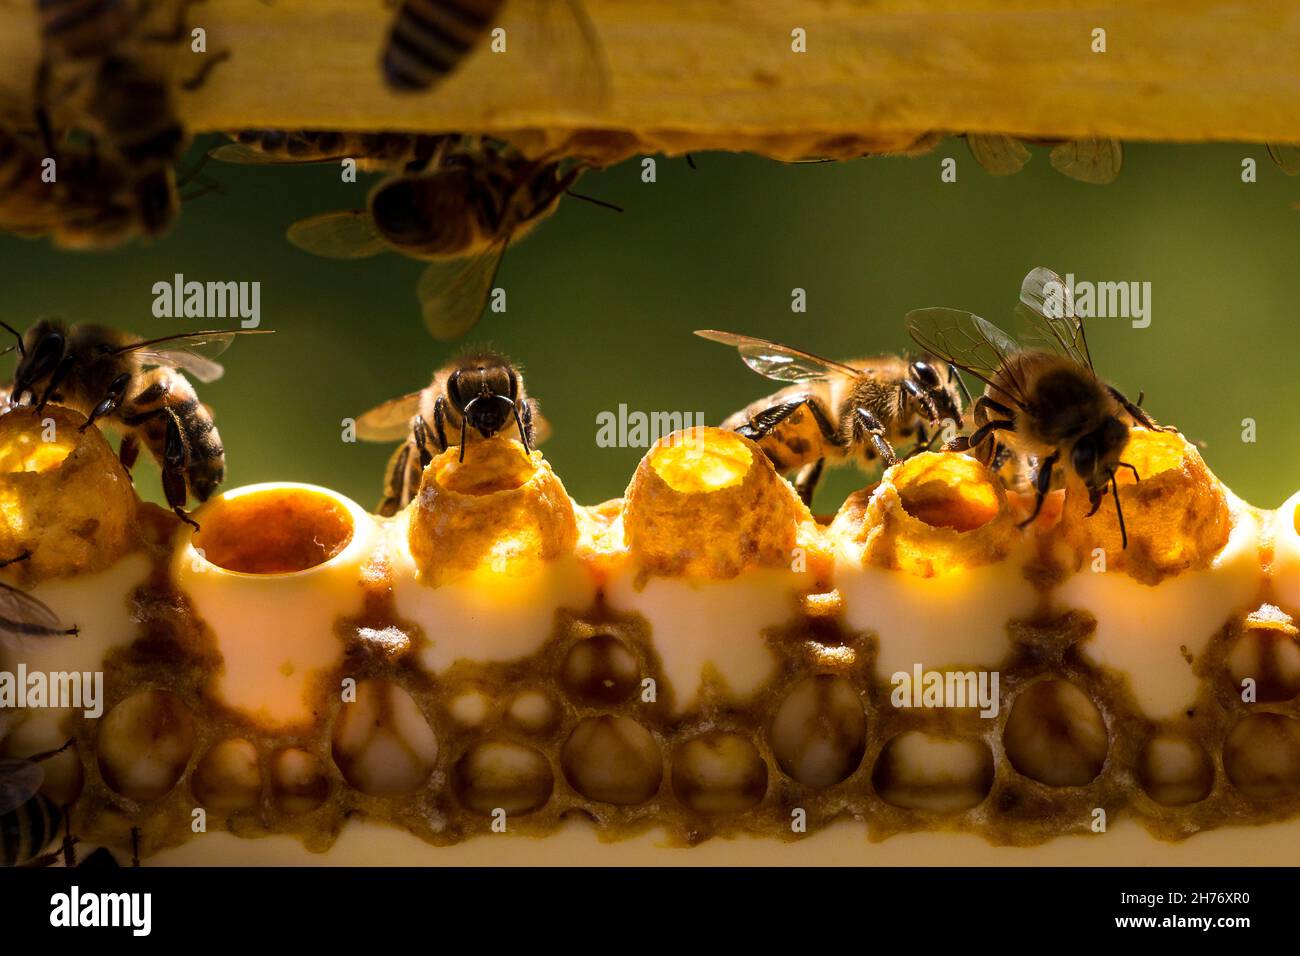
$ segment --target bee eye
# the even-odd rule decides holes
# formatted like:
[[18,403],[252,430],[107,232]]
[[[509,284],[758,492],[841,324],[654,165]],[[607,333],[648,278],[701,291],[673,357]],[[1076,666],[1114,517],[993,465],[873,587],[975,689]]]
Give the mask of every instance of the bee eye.
[[930,364],[920,361],[912,363],[911,367],[912,375],[917,382],[924,387],[929,388],[937,388],[940,384],[939,376],[935,370]]
[[1075,445],[1071,452],[1071,464],[1075,471],[1080,477],[1087,478],[1094,472],[1097,458],[1095,449],[1091,443],[1081,441]]

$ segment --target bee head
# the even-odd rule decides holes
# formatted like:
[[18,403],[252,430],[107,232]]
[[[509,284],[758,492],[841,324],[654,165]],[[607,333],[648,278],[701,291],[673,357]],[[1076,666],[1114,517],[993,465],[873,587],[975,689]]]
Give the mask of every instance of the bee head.
[[1070,464],[1074,471],[1083,481],[1090,491],[1102,489],[1110,482],[1121,453],[1127,442],[1129,430],[1117,417],[1110,416],[1096,429],[1082,436],[1074,445],[1070,453]]
[[910,363],[908,375],[910,381],[915,387],[916,400],[931,425],[938,425],[949,419],[959,428],[962,422],[964,386],[956,369],[948,363],[941,363],[931,359],[918,359]]
[[497,364],[461,367],[450,376],[447,387],[448,398],[467,423],[485,438],[489,438],[501,431],[509,422],[515,413],[518,394],[517,377],[510,366]]
[[53,374],[64,358],[67,348],[67,332],[62,322],[55,319],[39,319],[23,334],[19,360],[15,373],[11,398],[20,402],[24,393],[35,392],[37,386]]

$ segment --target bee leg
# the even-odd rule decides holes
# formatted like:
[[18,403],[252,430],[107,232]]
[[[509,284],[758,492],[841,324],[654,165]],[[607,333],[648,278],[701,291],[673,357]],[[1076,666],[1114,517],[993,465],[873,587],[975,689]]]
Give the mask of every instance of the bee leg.
[[[519,431],[520,440],[526,451],[531,451],[531,411],[525,403],[522,416],[517,405],[512,408]],[[525,425],[525,419],[528,419],[528,426]]]
[[897,458],[892,447],[884,436],[885,428],[876,416],[864,408],[859,407],[854,410],[855,417],[854,424],[855,431],[860,430],[871,443],[886,468],[890,467],[897,462]]
[[913,400],[923,408],[930,423],[937,423],[940,419],[938,408],[932,396],[910,379],[903,379],[900,386],[910,395]]
[[68,355],[63,358],[52,374],[48,383],[37,405],[37,413],[42,412],[45,406],[54,396],[57,388],[72,370],[74,363],[74,356]]
[[434,433],[438,443],[440,451],[445,452],[448,447],[445,432],[446,414],[444,410],[447,403],[445,397],[439,396],[435,402],[434,409]]
[[139,439],[133,434],[129,433],[122,437],[119,449],[119,460],[129,477],[138,457],[140,449]]
[[70,820],[71,807],[63,807],[63,813],[65,834],[61,847],[61,851],[65,867],[73,868],[77,865],[75,845],[78,841],[71,833]]
[[1145,393],[1140,393],[1138,402],[1134,403],[1114,386],[1108,384],[1107,388],[1112,396],[1138,424],[1149,430],[1158,431],[1177,432],[1177,428],[1173,426],[1160,426],[1141,406],[1141,400]]
[[1091,517],[1096,514],[1100,507],[1101,501],[1104,494],[1103,490],[1089,488],[1090,509],[1087,513],[1086,517]]
[[198,531],[200,527],[184,509],[188,494],[186,479],[186,465],[188,458],[188,453],[177,417],[171,409],[164,406],[163,411],[167,418],[166,434],[162,467],[162,483],[166,501],[178,518]]
[[976,447],[984,441],[992,432],[1000,430],[1015,431],[1015,422],[1010,419],[997,419],[985,423],[969,436],[959,436],[944,445],[946,451],[964,451]]
[[1127,550],[1127,537],[1126,528],[1123,515],[1118,486],[1114,470],[1110,471],[1110,480],[1111,488],[1115,503],[1116,513],[1118,523],[1121,536],[1121,542],[1122,550]]
[[111,414],[117,410],[124,396],[126,388],[131,379],[131,373],[125,372],[120,374],[110,383],[105,396],[92,410],[86,421],[79,427],[78,432],[84,432],[100,417]]
[[140,837],[141,832],[139,827],[133,826],[130,831],[131,835],[132,849],[132,867],[140,867],[139,850]]
[[428,467],[434,457],[428,448],[428,428],[421,415],[416,415],[412,420],[412,434],[418,453],[421,470]]
[[811,509],[814,493],[824,470],[825,458],[820,458],[815,461],[804,466],[799,472],[795,480],[795,488],[804,504]]
[[535,401],[530,398],[523,403],[523,421],[524,429],[526,434],[525,447],[531,450],[535,444],[535,427],[534,423]]
[[179,87],[187,92],[193,92],[199,89],[205,84],[210,73],[219,64],[231,58],[231,51],[227,49],[216,52],[209,56],[195,74],[187,79],[180,81]]
[[1038,472],[1035,477],[1035,487],[1036,497],[1033,511],[1027,519],[1018,525],[1022,528],[1034,522],[1040,513],[1045,498],[1049,490],[1053,471],[1059,457],[1058,453],[1054,452],[1039,464]]
[[1122,461],[1117,463],[1117,468],[1128,468],[1132,473],[1136,482],[1140,482],[1141,479],[1137,467],[1131,463],[1123,462]]

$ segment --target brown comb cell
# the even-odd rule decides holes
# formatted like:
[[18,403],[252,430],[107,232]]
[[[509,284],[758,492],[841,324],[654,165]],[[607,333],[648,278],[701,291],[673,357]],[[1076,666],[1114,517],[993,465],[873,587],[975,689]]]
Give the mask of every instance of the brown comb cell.
[[1197,741],[1180,736],[1163,735],[1152,738],[1143,748],[1139,758],[1138,777],[1142,787],[1153,800],[1165,806],[1182,806],[1197,803],[1209,795],[1213,786],[1215,773],[1212,761],[1204,749]]
[[437,737],[418,705],[406,691],[391,681],[372,679],[357,684],[355,701],[342,704],[333,728],[333,754],[335,762],[349,783],[363,792],[374,794],[406,793],[416,790],[427,780],[436,762],[438,751]]
[[191,779],[191,787],[200,804],[209,809],[220,811],[230,811],[250,809],[258,804],[261,790],[261,773],[257,749],[253,743],[245,739],[234,738],[222,741],[212,748],[198,763]]
[[1054,787],[1080,786],[1090,783],[1101,771],[1106,759],[1109,745],[1106,725],[1095,704],[1082,690],[1065,680],[1051,679],[1036,682],[1027,688],[1015,699],[1004,730],[1004,745],[1007,755],[1015,769],[1025,776]]
[[591,800],[619,805],[632,805],[644,802],[658,791],[663,774],[663,759],[654,737],[635,720],[619,716],[589,717],[577,725],[561,749],[561,762],[566,778],[579,793]]
[[1233,786],[1250,797],[1266,799],[1293,795],[1300,791],[1300,721],[1282,714],[1261,713],[1244,716],[1231,730],[1224,745],[1223,759],[1226,775]]
[[541,808],[549,800],[554,784],[553,772],[545,756],[532,748],[508,741],[489,740],[474,746],[462,756],[455,766],[454,780],[460,801],[467,807],[480,814],[492,815],[499,810],[508,814],[525,814]]
[[751,740],[739,734],[714,731],[683,743],[673,755],[672,786],[679,800],[693,810],[703,813],[735,813],[755,806],[765,797],[768,781],[767,767]]
[[873,785],[883,800],[894,806],[909,809],[942,812],[957,812],[973,808],[983,802],[991,789],[994,773],[992,756],[987,745],[979,739],[941,737],[917,731],[907,731],[891,739],[881,751],[872,774]]
[[297,814],[309,812],[321,806],[327,798],[330,790],[330,782],[320,759],[315,755],[301,748],[285,747],[274,753],[270,763],[272,800],[277,807],[289,814]]
[[867,725],[865,713],[857,692],[847,680],[836,675],[820,674],[806,679],[795,685],[776,711],[771,727],[771,740],[774,753],[783,772],[806,786],[824,788],[838,783],[850,776],[858,767],[865,751]]
[[107,715],[100,726],[97,745],[99,767],[106,784],[117,793],[139,800],[151,800],[162,796],[174,786],[184,771],[194,746],[195,734],[194,720],[190,712],[176,696],[167,691],[152,689],[140,692],[118,703]]
[[1207,568],[1228,541],[1234,521],[1229,499],[1218,479],[1210,472],[1195,447],[1177,433],[1133,428],[1121,459],[1136,468],[1140,481],[1129,468],[1121,468],[1115,473],[1129,547],[1124,548],[1114,500],[1109,492],[1093,515],[1087,491],[1076,481],[1069,480],[1058,534],[1082,564],[1092,560],[1095,548],[1104,550],[1108,570],[1120,570],[1149,585],[1189,569]]

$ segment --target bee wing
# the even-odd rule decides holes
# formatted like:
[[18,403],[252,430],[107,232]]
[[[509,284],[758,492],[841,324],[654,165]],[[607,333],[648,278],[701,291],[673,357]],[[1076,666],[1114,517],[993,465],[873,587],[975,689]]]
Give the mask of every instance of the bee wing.
[[997,326],[972,313],[948,308],[928,308],[910,311],[904,320],[909,334],[924,350],[975,376],[991,386],[996,376],[999,380],[995,386],[1005,392],[1020,408],[1025,406],[1023,382],[1018,374],[1020,346]]
[[0,638],[18,639],[30,637],[68,636],[68,629],[45,603],[20,589],[0,582]]
[[417,293],[426,327],[435,339],[448,340],[460,337],[476,325],[485,307],[508,242],[504,239],[477,255],[468,258],[431,261],[421,274],[417,287]]
[[988,173],[995,176],[1011,175],[1020,171],[1031,158],[1031,154],[1019,140],[1013,137],[999,134],[967,134],[965,138],[971,154]]
[[271,334],[273,330],[236,329],[232,330],[214,330],[161,337],[127,345],[117,350],[114,354],[134,354],[143,365],[173,367],[187,372],[203,383],[216,382],[224,373],[224,367],[213,359],[226,351],[237,335]]
[[336,161],[345,157],[341,155],[335,156],[320,155],[309,158],[301,158],[278,155],[256,149],[243,143],[228,143],[210,149],[207,154],[210,158],[227,163],[245,165],[308,165]]
[[0,760],[0,817],[17,809],[38,793],[45,778],[45,772],[39,764],[31,761],[18,759]]
[[290,243],[303,250],[319,256],[340,259],[367,258],[386,251],[388,246],[378,233],[367,209],[353,209],[319,214],[293,223],[287,231],[286,236]]
[[1268,143],[1266,147],[1271,158],[1284,173],[1291,176],[1300,175],[1300,144]]
[[1096,184],[1108,184],[1118,177],[1123,161],[1122,143],[1112,139],[1087,138],[1060,143],[1051,150],[1049,157],[1052,166],[1065,175],[1082,182]]
[[[538,61],[544,69],[555,96],[567,104],[576,102],[589,107],[601,107],[609,97],[610,71],[599,36],[582,0],[530,0],[531,11],[526,14],[537,27]],[[525,5],[512,2],[508,10]]]
[[851,366],[765,339],[716,330],[696,330],[694,334],[706,339],[735,347],[746,364],[761,375],[778,381],[791,382],[805,382],[823,380],[844,375],[856,377],[862,373]]
[[385,402],[364,413],[356,419],[356,435],[364,441],[381,442],[391,442],[408,437],[411,431],[411,420],[418,413],[421,392],[417,391]]
[[1035,334],[1035,341],[1063,354],[1084,368],[1093,369],[1093,364],[1088,348],[1082,319],[1076,316],[1073,305],[1072,293],[1064,279],[1056,273],[1044,267],[1037,267],[1027,274],[1022,283],[1020,301],[1015,310],[1016,314]]

